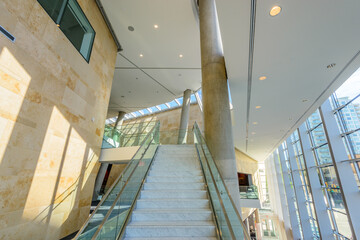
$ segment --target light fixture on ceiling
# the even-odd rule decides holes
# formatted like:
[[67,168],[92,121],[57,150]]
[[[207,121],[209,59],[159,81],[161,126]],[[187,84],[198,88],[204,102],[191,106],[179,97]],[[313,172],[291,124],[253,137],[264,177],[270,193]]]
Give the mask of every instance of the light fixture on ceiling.
[[257,122],[253,122],[254,125],[257,125],[259,123]]
[[134,27],[132,26],[128,26],[128,30],[130,31],[134,31]]
[[251,132],[252,135],[255,135],[257,133],[255,132]]
[[183,55],[181,54],[180,53],[179,58],[183,58]]
[[261,106],[257,106],[254,108],[259,109],[261,108]]
[[156,23],[154,26],[155,29],[158,29],[159,27]]
[[138,55],[142,58],[143,56],[143,54]]
[[263,76],[259,77],[259,81],[260,79],[262,81],[267,79],[267,77],[266,76]]
[[329,69],[332,68],[336,66],[336,63],[334,63],[327,65],[328,70]]
[[270,16],[277,16],[281,11],[282,10],[280,6],[275,6],[271,8],[270,13],[269,11]]

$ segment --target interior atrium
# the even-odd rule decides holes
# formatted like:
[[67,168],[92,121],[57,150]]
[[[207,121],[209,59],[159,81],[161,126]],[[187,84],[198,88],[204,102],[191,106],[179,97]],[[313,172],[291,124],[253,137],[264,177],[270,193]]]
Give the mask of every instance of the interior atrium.
[[317,1],[201,0],[0,0],[0,240],[101,240],[146,240],[235,239],[258,240],[360,240],[360,14],[360,0],[321,0]]

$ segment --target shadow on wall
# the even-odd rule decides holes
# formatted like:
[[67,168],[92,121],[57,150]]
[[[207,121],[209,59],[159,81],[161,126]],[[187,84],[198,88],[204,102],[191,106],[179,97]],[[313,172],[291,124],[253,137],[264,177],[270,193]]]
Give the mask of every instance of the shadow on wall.
[[[95,178],[99,165],[97,161],[101,144],[101,130],[97,128],[95,124],[90,123],[88,116],[80,114],[86,109],[77,109],[77,99],[73,99],[71,95],[80,79],[71,79],[70,73],[72,69],[49,49],[35,49],[34,56],[28,55],[26,51],[19,46],[35,48],[45,46],[32,46],[38,40],[28,39],[24,36],[18,37],[19,44],[13,44],[4,37],[0,35],[0,239],[58,239],[79,229],[83,222],[88,217]],[[27,32],[22,29],[15,29],[19,36]],[[66,101],[74,105],[73,109],[68,108]],[[30,41],[26,45],[23,41]],[[98,96],[93,95],[94,100]]]

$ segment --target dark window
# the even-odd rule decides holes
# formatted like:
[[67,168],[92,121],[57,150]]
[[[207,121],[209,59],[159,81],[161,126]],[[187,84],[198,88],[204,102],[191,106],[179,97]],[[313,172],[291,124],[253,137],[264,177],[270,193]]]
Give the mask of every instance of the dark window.
[[76,0],[38,0],[38,1],[70,41],[74,46],[87,61],[89,61],[94,39],[95,37],[95,32]]

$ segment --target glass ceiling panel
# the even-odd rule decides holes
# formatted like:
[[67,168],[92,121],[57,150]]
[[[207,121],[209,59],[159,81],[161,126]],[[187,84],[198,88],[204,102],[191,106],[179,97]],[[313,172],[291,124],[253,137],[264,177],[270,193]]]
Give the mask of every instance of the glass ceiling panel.
[[174,99],[173,101],[172,101],[168,103],[172,109],[173,108],[179,106]]
[[190,98],[190,103],[196,103],[196,98],[194,94],[192,94]]

